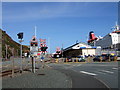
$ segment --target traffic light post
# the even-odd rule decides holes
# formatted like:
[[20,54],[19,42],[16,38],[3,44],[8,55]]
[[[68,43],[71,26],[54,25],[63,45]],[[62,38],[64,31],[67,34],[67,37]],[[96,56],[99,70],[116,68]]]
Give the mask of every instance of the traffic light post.
[[22,45],[23,39],[22,41],[23,37],[23,32],[17,34],[18,38],[18,39],[22,39],[18,41],[20,42],[20,54],[21,62],[20,73],[22,73],[22,66],[23,68],[22,63]]
[[21,40],[19,41],[21,45],[20,46],[20,50],[21,52],[20,51],[21,62],[20,73],[22,73],[23,66],[22,63],[22,44],[23,40]]

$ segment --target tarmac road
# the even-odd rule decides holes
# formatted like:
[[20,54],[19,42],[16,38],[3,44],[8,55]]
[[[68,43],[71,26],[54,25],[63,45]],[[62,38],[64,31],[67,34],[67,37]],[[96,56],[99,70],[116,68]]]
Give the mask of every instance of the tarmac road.
[[61,71],[61,72],[66,74],[67,76],[71,77],[72,81],[72,88],[106,88],[106,90],[110,90],[108,89],[107,88],[104,84],[100,82],[96,79],[94,77],[83,74],[81,74],[72,70],[68,70],[57,68],[55,69],[60,71]]
[[73,88],[106,88],[113,89],[111,88],[117,89],[118,87],[118,63],[116,62],[97,62],[95,63],[74,63],[58,64],[50,64],[49,66],[53,67],[53,68],[58,70],[66,74],[72,78],[73,86]]

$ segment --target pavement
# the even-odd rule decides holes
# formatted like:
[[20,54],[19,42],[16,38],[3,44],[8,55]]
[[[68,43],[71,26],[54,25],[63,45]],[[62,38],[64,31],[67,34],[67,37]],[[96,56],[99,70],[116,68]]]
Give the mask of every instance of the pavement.
[[71,82],[71,78],[65,75],[65,74],[58,71],[50,68],[50,67],[45,66],[45,68],[40,68],[40,69],[36,71],[36,73],[29,72],[25,72],[22,74],[16,75],[16,76],[12,78],[10,77],[6,77],[2,79],[2,86],[3,90],[7,88],[7,89],[14,88],[22,88],[22,90],[25,88],[32,88],[30,89],[35,88],[70,88],[72,87]]

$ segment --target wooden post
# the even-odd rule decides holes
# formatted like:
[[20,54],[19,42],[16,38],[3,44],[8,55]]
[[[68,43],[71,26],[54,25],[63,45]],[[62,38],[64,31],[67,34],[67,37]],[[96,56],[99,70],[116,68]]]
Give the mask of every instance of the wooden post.
[[14,77],[14,58],[12,56],[12,77]]
[[6,61],[7,59],[7,51],[8,47],[6,43],[5,47],[6,45]]
[[14,48],[12,48],[12,53],[13,55],[11,59],[12,59],[12,77],[14,77]]

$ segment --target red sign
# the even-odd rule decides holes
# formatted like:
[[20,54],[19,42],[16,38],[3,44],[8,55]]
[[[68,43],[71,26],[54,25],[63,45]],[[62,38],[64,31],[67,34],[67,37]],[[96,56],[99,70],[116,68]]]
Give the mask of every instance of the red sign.
[[40,53],[37,53],[37,55],[40,55]]
[[46,47],[46,39],[40,39],[40,47]]

